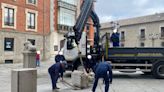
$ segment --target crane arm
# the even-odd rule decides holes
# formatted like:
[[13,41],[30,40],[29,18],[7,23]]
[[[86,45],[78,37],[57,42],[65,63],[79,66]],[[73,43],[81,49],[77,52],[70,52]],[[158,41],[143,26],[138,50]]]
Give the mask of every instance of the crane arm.
[[99,39],[100,39],[99,35],[99,31],[101,26],[100,25],[99,17],[97,15],[94,10],[92,10],[90,16],[91,17],[94,24],[93,26],[96,28],[96,31],[94,39],[95,40],[94,43],[95,44],[98,46],[99,44]]
[[77,45],[79,41],[80,41],[82,33],[84,29],[86,23],[91,13],[94,0],[84,0],[81,10],[80,14],[76,22],[76,23],[73,28],[75,35],[75,41]]

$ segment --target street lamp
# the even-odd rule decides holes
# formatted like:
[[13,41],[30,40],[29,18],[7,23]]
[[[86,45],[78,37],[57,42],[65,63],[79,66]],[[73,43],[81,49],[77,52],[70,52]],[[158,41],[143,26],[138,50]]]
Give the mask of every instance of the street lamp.
[[157,34],[151,33],[150,35],[149,33],[149,38],[152,42],[152,46],[153,48],[155,44],[155,40],[159,38],[159,34]]
[[112,21],[111,23],[112,29],[113,30],[115,30],[116,28],[117,32],[120,27],[119,23],[117,22]]

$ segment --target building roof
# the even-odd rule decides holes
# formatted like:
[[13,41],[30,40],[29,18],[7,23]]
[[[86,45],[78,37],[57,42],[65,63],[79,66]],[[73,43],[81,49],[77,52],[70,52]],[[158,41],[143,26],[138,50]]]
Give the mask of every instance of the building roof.
[[[115,22],[117,22],[120,26],[135,25],[135,24],[148,23],[155,22],[164,20],[164,13],[156,13],[156,14],[144,16],[132,18],[127,19],[119,20],[114,21]],[[112,27],[111,23],[112,21],[110,22],[102,23],[101,25],[101,29],[108,28]]]

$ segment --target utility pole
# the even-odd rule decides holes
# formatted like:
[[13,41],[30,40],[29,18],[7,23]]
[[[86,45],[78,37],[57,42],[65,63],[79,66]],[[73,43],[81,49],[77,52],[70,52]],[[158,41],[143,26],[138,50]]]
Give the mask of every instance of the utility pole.
[[45,34],[45,13],[46,15],[45,10],[45,0],[43,0],[43,60],[47,59],[46,58],[45,53],[46,52],[45,43],[46,42],[45,39],[46,41]]

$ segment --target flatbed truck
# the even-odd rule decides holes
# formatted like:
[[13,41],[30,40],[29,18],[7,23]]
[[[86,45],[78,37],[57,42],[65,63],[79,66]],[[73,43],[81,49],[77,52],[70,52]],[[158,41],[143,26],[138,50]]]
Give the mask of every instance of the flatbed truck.
[[164,48],[160,48],[146,47],[115,47],[111,47],[105,50],[107,51],[104,52],[105,56],[105,61],[110,61],[112,62],[112,66],[114,71],[127,72],[132,72],[141,71],[146,74],[151,74],[156,78],[164,78]]

